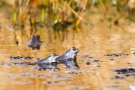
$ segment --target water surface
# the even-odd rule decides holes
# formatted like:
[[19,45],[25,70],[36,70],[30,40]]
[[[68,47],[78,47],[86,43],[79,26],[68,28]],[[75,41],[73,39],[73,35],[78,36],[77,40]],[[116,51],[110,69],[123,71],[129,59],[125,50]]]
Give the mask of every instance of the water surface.
[[[62,42],[59,38],[55,39],[53,35],[51,37],[51,41],[47,34],[45,29],[41,29],[34,34],[38,34],[41,36],[41,40],[50,44],[46,46],[42,45],[40,50],[31,50],[27,45],[30,38],[30,33],[29,35],[30,30],[29,25],[23,30],[13,31],[8,22],[7,19],[2,18],[1,21],[0,40],[0,57],[1,55],[0,62],[0,90],[132,90],[128,87],[135,84],[135,73],[132,73],[133,75],[127,77],[125,74],[118,74],[112,70],[126,68],[135,68],[135,59],[134,61],[135,56],[134,52],[135,52],[135,23],[129,23],[125,21],[123,25],[116,26],[112,24],[105,22],[101,23],[98,25],[92,28],[86,25],[82,25],[82,31],[77,33],[73,33],[73,29],[69,28],[70,30],[67,36]],[[63,65],[57,65],[60,71],[56,72],[48,71],[50,70],[42,71],[36,70],[37,65],[28,65],[20,64],[14,65],[10,62],[15,62],[19,63],[24,62],[35,62],[37,57],[42,59],[52,54],[52,53],[56,53],[59,55],[63,54],[67,50],[74,46],[80,50],[78,54],[77,59],[78,65],[80,66],[80,70],[69,70]],[[28,56],[35,57],[31,60],[10,60],[9,57],[11,56]],[[17,45],[13,42],[18,39],[19,44]],[[106,54],[110,54],[113,56],[106,56]],[[120,56],[114,56],[111,54],[116,54]],[[1,13],[0,17],[4,17]],[[110,29],[109,25],[112,25]],[[119,78],[115,78],[118,76]]]

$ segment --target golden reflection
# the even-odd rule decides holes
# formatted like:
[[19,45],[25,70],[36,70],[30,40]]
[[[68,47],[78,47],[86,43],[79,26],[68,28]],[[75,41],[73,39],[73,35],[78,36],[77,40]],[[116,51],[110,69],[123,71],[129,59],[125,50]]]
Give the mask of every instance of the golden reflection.
[[[0,54],[1,58],[0,62],[5,62],[5,64],[4,65],[0,65],[0,80],[1,78],[0,86],[1,84],[0,89],[2,90],[6,89],[15,90],[25,90],[23,89],[30,90],[55,90],[55,89],[59,90],[63,89],[64,90],[72,90],[74,89],[87,90],[91,89],[96,90],[111,90],[113,89],[113,85],[118,84],[118,86],[117,90],[124,90],[125,87],[128,88],[127,85],[131,83],[133,83],[132,78],[130,78],[122,80],[112,80],[111,78],[117,74],[111,71],[113,69],[128,67],[135,67],[133,66],[128,66],[127,63],[133,63],[134,61],[134,55],[130,52],[134,52],[130,50],[134,50],[134,44],[133,46],[132,42],[135,39],[131,37],[134,37],[132,33],[127,31],[126,32],[119,28],[115,27],[114,26],[115,30],[113,29],[112,29],[108,31],[103,29],[98,29],[86,31],[84,33],[74,34],[74,39],[72,39],[73,34],[72,33],[68,35],[67,39],[63,42],[61,40],[57,39],[52,39],[53,43],[52,44],[51,42],[49,46],[42,45],[40,50],[33,50],[29,48],[28,49],[27,42],[30,40],[24,36],[20,37],[18,33],[17,39],[19,40],[19,45],[14,44],[13,42],[14,38],[10,35],[13,35],[8,30],[2,31],[4,34],[1,35],[1,37],[5,37],[6,34],[7,38],[1,38],[1,47]],[[48,56],[53,53],[57,53],[59,55],[63,54],[66,50],[72,47],[73,46],[78,47],[80,51],[78,54],[77,61],[80,67],[80,70],[67,70],[64,65],[58,65],[58,68],[60,68],[60,71],[56,72],[46,71],[40,71],[34,69],[38,66],[34,65],[9,65],[6,63],[15,62],[35,62],[37,57],[38,58],[44,58]],[[9,60],[10,55],[11,56],[31,56],[35,58],[31,60],[30,61],[20,60]],[[111,54],[112,53],[128,53],[129,55],[130,56],[112,57],[103,56],[106,54]],[[81,57],[85,55],[88,55],[92,57],[94,58],[83,58]],[[96,60],[95,59],[101,60],[102,62],[97,63],[92,61],[92,60]],[[86,61],[90,61],[90,65],[86,65]],[[44,34],[41,34],[41,40],[44,36]],[[40,31],[36,33],[40,33],[42,31]],[[46,42],[46,39],[43,41]],[[114,59],[115,60],[110,60],[110,59]],[[86,36],[85,38],[83,37]],[[123,85],[124,87],[121,86]]]
[[[75,18],[76,20],[75,27],[73,26],[66,28],[64,32],[60,31],[57,33],[54,32],[51,27],[45,26],[47,27],[37,27],[38,31],[33,31],[29,29],[31,29],[30,22],[26,21],[26,24],[24,28],[19,28],[19,30],[13,30],[12,25],[10,28],[9,21],[5,18],[4,14],[0,13],[0,19],[1,17],[0,24],[0,90],[116,90],[128,90],[135,85],[134,72],[130,72],[130,74],[122,74],[112,71],[116,69],[127,68],[131,68],[129,69],[135,68],[135,26],[134,22],[130,22],[125,20],[119,17],[123,15],[112,15],[112,17],[116,17],[119,19],[118,21],[113,19],[109,22],[105,20],[108,19],[110,11],[105,7],[103,2],[99,1],[102,5],[102,8],[105,14],[107,14],[107,18],[103,15],[91,14],[94,12],[90,11],[91,15],[87,14],[85,19],[82,18],[83,14],[83,10],[81,8],[79,9],[80,13],[83,22],[80,26],[81,20],[80,18]],[[66,69],[65,65],[61,64],[57,65],[60,71],[54,72],[49,70],[43,71],[45,70],[37,70],[38,65],[34,65],[30,64],[37,61],[37,58],[43,59],[50,55],[54,53],[61,55],[66,51],[72,47],[76,47],[80,50],[77,56],[77,62],[80,68],[79,70],[72,70]],[[31,35],[40,35],[42,42],[48,43],[48,45],[42,44],[40,50],[33,50],[27,46],[30,39]],[[30,60],[23,60],[25,59],[19,60],[16,59],[10,60],[10,56],[18,56],[27,57],[25,56],[35,57]],[[30,4],[35,7],[36,0],[35,0]],[[56,23],[57,28],[59,28],[57,25],[58,24],[61,26],[61,20],[59,23]],[[84,0],[81,2],[87,2],[90,0]],[[94,24],[92,28],[90,21]],[[79,12],[75,15],[79,17]],[[123,77],[125,79],[117,78],[119,77]],[[75,0],[75,2],[79,2],[79,0]],[[18,44],[14,43],[18,40]],[[29,64],[21,64],[23,63],[31,63]],[[114,22],[117,23],[117,25],[114,25]],[[64,23],[71,23],[69,22],[63,22]],[[81,4],[83,8],[83,3],[81,3]],[[50,17],[48,14],[46,17]],[[118,57],[117,54],[121,54]],[[55,0],[57,3],[59,1]],[[66,7],[67,2],[65,2]],[[98,10],[93,7],[93,9]],[[62,14],[62,9],[60,13]],[[111,56],[106,56],[109,54]],[[94,2],[95,0],[91,0]],[[67,13],[69,13],[69,9]],[[69,17],[68,15],[65,17]],[[37,3],[40,4],[40,2]],[[50,11],[47,12],[50,13]],[[50,22],[50,20],[47,21]]]

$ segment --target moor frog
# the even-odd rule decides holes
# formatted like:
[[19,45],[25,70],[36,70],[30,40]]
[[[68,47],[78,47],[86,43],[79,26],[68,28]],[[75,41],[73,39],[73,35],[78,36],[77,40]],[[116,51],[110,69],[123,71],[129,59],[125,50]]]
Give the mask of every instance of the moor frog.
[[59,56],[54,53],[54,54],[51,55],[44,59],[40,60],[39,59],[36,63],[40,68],[41,69],[58,69],[57,66],[57,60],[56,60]]
[[28,46],[34,50],[34,49],[38,49],[39,50],[42,43],[42,42],[39,35],[32,35],[30,41],[28,42]]
[[72,47],[72,48],[68,50],[63,54],[57,58],[59,64],[60,63],[64,64],[68,67],[66,68],[72,69],[79,68],[79,67],[76,60],[77,58],[77,54],[79,51],[80,50],[74,47]]

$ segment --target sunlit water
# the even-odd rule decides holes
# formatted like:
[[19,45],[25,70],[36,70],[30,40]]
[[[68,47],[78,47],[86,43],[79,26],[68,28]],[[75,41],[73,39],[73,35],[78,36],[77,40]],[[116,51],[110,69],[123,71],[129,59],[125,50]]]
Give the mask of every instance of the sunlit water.
[[[135,54],[133,54],[135,51],[135,39],[134,22],[129,25],[121,26],[113,26],[109,28],[107,23],[103,23],[103,24],[96,27],[91,28],[87,26],[83,26],[82,32],[78,33],[73,33],[71,29],[64,41],[57,39],[52,38],[51,42],[49,41],[49,37],[45,34],[45,30],[39,30],[36,34],[40,35],[43,42],[49,43],[49,45],[42,45],[40,50],[32,50],[28,48],[27,44],[30,38],[30,34],[28,32],[30,28],[26,28],[22,35],[20,31],[16,31],[16,36],[8,25],[3,24],[0,26],[3,26],[0,31],[0,86],[0,90],[129,90],[134,89],[135,81],[135,74],[127,77],[123,74],[118,74],[112,70],[116,69],[127,68],[135,68]],[[77,57],[77,61],[80,68],[80,70],[69,70],[63,65],[58,65],[59,71],[55,72],[47,70],[45,71],[41,71],[34,69],[39,66],[34,65],[10,65],[11,62],[35,62],[37,58],[44,58],[48,56],[53,53],[57,53],[59,55],[63,54],[67,50],[74,46],[80,50]],[[31,60],[10,60],[9,57],[11,56],[28,56],[35,57]],[[114,56],[104,56],[107,54],[118,54],[124,54],[118,57]],[[15,36],[19,43],[17,46],[14,42]],[[116,79],[115,76],[123,77]],[[100,60],[97,63],[96,60]]]

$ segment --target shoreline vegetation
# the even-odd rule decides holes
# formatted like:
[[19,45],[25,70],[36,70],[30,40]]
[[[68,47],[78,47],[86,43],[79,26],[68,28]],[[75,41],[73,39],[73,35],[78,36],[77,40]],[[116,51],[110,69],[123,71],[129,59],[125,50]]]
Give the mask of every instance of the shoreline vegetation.
[[[54,35],[54,38],[58,38],[63,41],[67,36],[69,32],[74,33],[79,33],[83,32],[83,27],[81,26],[85,25],[89,28],[91,29],[101,23],[105,21],[111,24],[107,27],[112,27],[112,25],[118,26],[122,24],[120,21],[121,21],[121,19],[127,20],[131,22],[135,22],[135,17],[134,19],[135,11],[135,1],[133,0],[119,0],[121,1],[115,0],[66,0],[1,0],[0,3],[0,9],[4,8],[8,7],[9,11],[8,9],[7,16],[10,12],[10,16],[8,16],[11,22],[14,32],[15,34],[17,30],[21,30],[23,34],[24,33],[28,31],[28,30],[23,31],[28,27],[29,31],[29,37],[34,34],[36,34],[37,31],[42,30],[47,35],[50,40],[48,41],[51,41],[51,36]],[[16,34],[15,37],[16,39]]]

